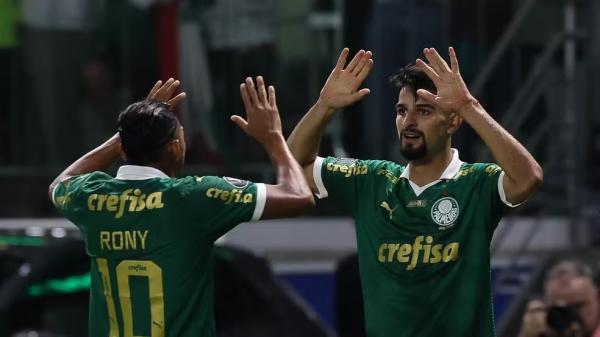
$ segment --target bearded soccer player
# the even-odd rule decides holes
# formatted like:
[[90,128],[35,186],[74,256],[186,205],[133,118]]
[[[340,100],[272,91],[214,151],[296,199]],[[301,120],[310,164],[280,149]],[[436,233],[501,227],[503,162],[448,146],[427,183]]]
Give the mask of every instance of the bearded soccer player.
[[[58,210],[81,229],[84,235],[87,252],[91,257],[90,336],[98,337],[139,336],[161,337],[166,336],[215,336],[213,313],[213,245],[216,239],[241,222],[297,215],[313,206],[314,200],[300,167],[291,154],[282,135],[274,88],[266,89],[262,77],[257,77],[257,88],[250,77],[240,88],[248,119],[232,115],[233,121],[264,147],[276,168],[278,185],[268,185],[236,179],[210,176],[190,176],[178,178],[184,163],[185,145],[183,128],[171,110],[185,97],[184,93],[171,98],[180,82],[170,79],[164,84],[158,82],[147,99],[130,105],[118,117],[118,133],[109,140],[76,161],[57,177],[50,186],[51,197]],[[122,156],[127,164],[119,168],[115,178],[103,172]]]
[[[359,88],[373,66],[372,53],[361,51],[345,67],[348,50],[344,50],[322,90],[317,102],[298,124],[288,140],[288,145],[301,165],[312,189],[320,198],[331,197],[350,211],[355,219],[366,328],[368,337],[437,337],[494,336],[494,329],[491,298],[489,245],[494,231],[504,211],[525,201],[542,182],[542,170],[530,153],[492,118],[470,93],[461,76],[454,50],[449,48],[451,67],[440,56],[435,49],[423,49],[428,63],[420,60],[392,77],[399,91],[395,119],[402,155],[409,161],[407,166],[384,160],[361,160],[318,157],[319,143],[324,129],[337,110],[352,104],[370,92]],[[463,121],[467,122],[485,142],[498,164],[466,163],[460,160],[458,150],[451,148],[451,138]]]

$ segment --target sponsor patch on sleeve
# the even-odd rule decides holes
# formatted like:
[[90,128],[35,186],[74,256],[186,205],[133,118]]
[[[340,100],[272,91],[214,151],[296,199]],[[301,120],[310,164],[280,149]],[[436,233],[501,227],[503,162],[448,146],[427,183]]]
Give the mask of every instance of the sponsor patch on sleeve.
[[235,178],[229,177],[225,177],[224,175],[223,179],[231,185],[236,188],[242,189],[248,186],[250,183],[249,181]]
[[493,175],[502,170],[498,165],[494,164],[490,164],[486,166],[485,171],[488,175]]
[[357,159],[349,158],[337,158],[332,162],[335,164],[341,165],[345,165],[349,166],[356,163],[358,161]]

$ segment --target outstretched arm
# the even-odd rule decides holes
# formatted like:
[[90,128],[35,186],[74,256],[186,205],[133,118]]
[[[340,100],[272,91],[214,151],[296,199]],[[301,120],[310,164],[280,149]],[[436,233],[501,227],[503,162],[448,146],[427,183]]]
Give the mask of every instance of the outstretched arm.
[[418,90],[417,94],[422,98],[450,113],[456,113],[464,119],[477,133],[481,137],[492,153],[496,161],[505,172],[503,185],[507,201],[513,204],[518,204],[530,197],[541,184],[543,179],[543,172],[541,167],[525,147],[492,118],[476,99],[472,96],[460,74],[458,62],[454,49],[450,46],[449,50],[451,66],[446,63],[435,49],[431,48],[424,49],[424,54],[430,64],[427,64],[418,58],[417,64],[428,76],[434,83],[438,91],[436,95],[426,90]]
[[276,102],[275,87],[268,86],[268,94],[262,77],[258,76],[256,80],[258,89],[256,88],[252,79],[248,78],[240,87],[241,94],[247,115],[245,120],[241,117],[235,115],[231,117],[232,121],[238,125],[242,130],[255,139],[262,145],[276,168],[277,176],[277,185],[266,185],[267,195],[262,218],[265,219],[295,216],[303,213],[314,206],[314,198],[303,175],[301,167],[291,154],[282,134],[281,122]]
[[373,62],[371,52],[360,50],[346,67],[346,62],[349,50],[345,47],[340,55],[337,63],[322,89],[318,100],[296,126],[287,141],[293,155],[303,167],[305,175],[313,191],[317,191],[313,178],[312,168],[318,152],[322,135],[327,125],[337,110],[351,105],[360,100],[370,92],[368,88],[358,89],[372,68]]
[[[48,191],[50,199],[52,199],[52,195],[55,188],[59,183],[72,177],[96,171],[102,171],[108,169],[114,162],[120,158],[121,150],[121,142],[118,132],[108,140],[99,146],[78,159],[57,176],[50,185]],[[177,107],[186,96],[185,92],[172,97],[176,91],[180,84],[180,82],[171,78],[164,83],[158,80],[147,97],[148,100],[154,100],[164,102],[170,105],[173,109]]]

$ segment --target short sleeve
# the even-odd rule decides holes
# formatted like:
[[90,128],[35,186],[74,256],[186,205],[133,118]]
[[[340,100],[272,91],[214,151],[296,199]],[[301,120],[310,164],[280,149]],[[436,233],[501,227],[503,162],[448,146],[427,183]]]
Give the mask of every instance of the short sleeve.
[[473,165],[474,170],[477,172],[482,187],[483,193],[487,194],[491,204],[492,210],[500,216],[508,208],[513,208],[518,206],[521,204],[511,204],[506,198],[503,184],[504,172],[497,164],[489,163],[478,163]]
[[363,160],[343,158],[329,157],[325,158],[317,157],[313,169],[313,174],[314,182],[318,190],[317,197],[321,199],[328,197],[333,199],[342,206],[348,209],[352,209],[357,203],[359,195],[364,195],[368,194],[368,186],[372,185],[377,174],[385,162],[374,160]]
[[199,229],[206,230],[217,237],[225,233],[240,223],[260,220],[265,206],[266,198],[266,186],[261,183],[253,183],[249,181],[227,177],[205,176],[201,177],[190,177],[187,185],[192,184],[191,193],[186,193],[184,202],[187,212],[195,213],[199,223],[195,223],[194,226],[199,226]]
[[52,193],[52,201],[56,209],[64,216],[71,220],[80,209],[82,209],[81,194],[81,190],[85,184],[85,183],[93,174],[86,174],[78,176],[71,177],[60,182],[56,185]]

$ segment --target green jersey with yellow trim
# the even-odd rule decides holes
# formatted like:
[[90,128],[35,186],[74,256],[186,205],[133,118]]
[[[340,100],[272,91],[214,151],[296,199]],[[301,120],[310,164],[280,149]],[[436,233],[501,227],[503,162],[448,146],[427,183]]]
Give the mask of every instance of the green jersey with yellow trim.
[[494,336],[490,278],[490,258],[489,245],[494,231],[507,205],[502,185],[503,171],[495,164],[468,164],[458,160],[458,152],[454,150],[454,158],[440,178],[421,188],[408,179],[408,168],[389,161],[316,158],[313,175],[321,197],[330,196],[352,213],[356,223],[357,242],[367,336],[372,337],[394,336],[399,337],[457,337],[472,336],[485,337]]
[[53,200],[58,210],[81,229],[84,235],[87,253],[92,257],[89,336],[98,337],[141,336],[159,337],[168,336],[215,336],[213,313],[213,245],[215,240],[241,222],[258,220],[262,213],[266,198],[264,184],[256,184],[237,179],[208,176],[200,177],[170,178],[154,168],[138,166],[122,166],[115,179],[101,171],[74,177],[59,184],[54,191]]

